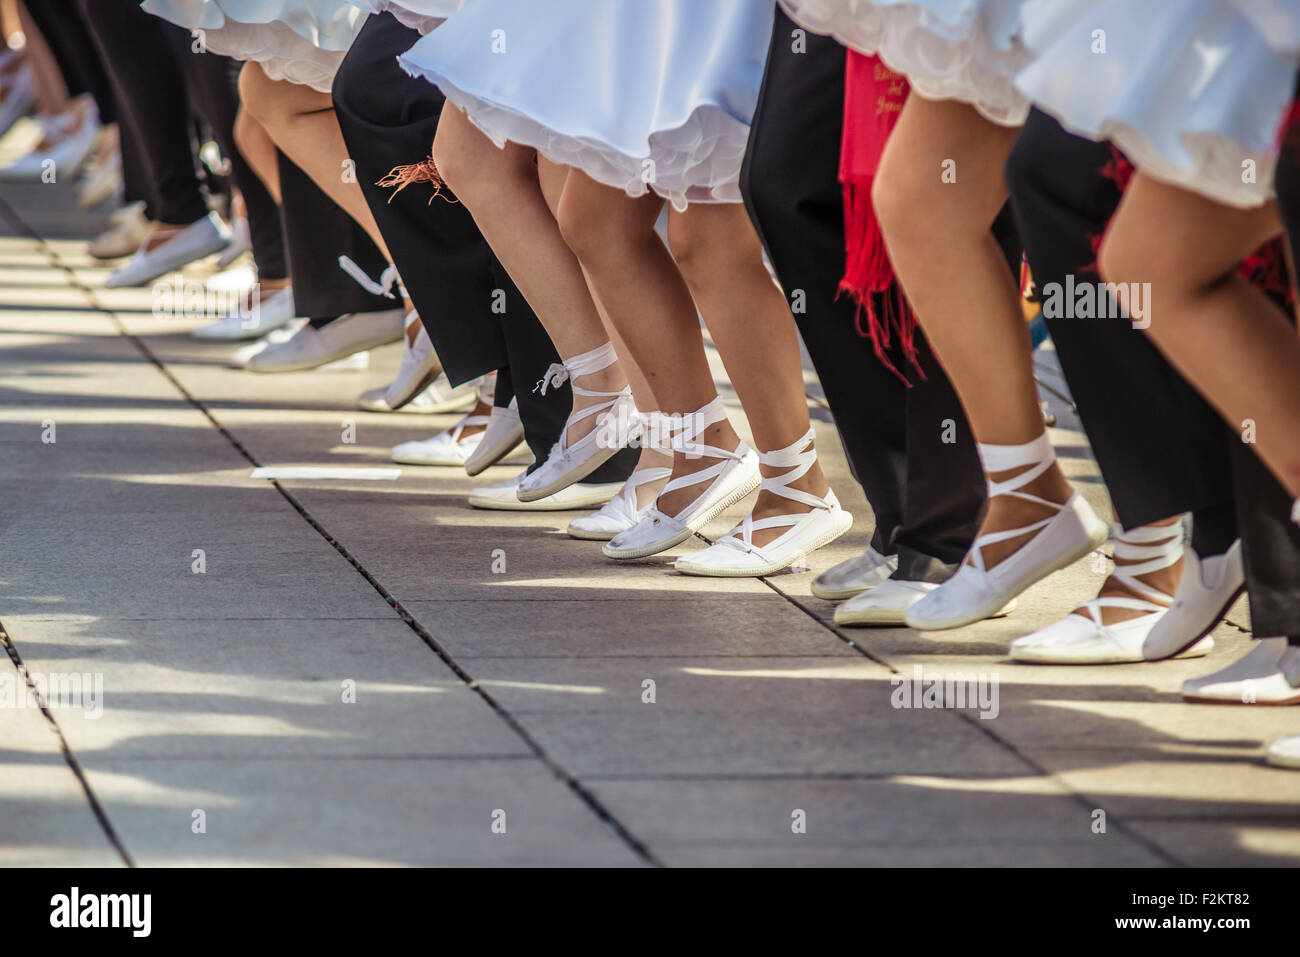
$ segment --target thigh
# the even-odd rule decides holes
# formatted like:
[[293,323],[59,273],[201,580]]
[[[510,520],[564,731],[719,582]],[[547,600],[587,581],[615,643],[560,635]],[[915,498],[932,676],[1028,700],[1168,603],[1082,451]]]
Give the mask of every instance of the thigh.
[[333,108],[331,94],[286,80],[271,79],[257,61],[247,61],[240,72],[239,87],[241,96],[254,114],[264,121],[269,117],[280,118],[323,111]]

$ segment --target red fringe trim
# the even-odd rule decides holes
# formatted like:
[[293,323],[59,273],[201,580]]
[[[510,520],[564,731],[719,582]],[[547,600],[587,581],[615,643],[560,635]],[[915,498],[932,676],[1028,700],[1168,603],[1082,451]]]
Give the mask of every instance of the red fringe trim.
[[871,201],[871,179],[843,183],[843,192],[847,259],[844,273],[836,294],[848,294],[856,304],[855,327],[859,335],[871,339],[876,357],[909,388],[913,385],[887,355],[896,335],[903,356],[924,382],[927,378],[918,361],[915,339],[917,325],[915,316],[895,278]]
[[418,163],[404,166],[396,166],[375,184],[384,187],[395,187],[389,198],[390,203],[395,196],[408,186],[419,183],[429,183],[435,188],[429,200],[430,205],[435,197],[441,196],[446,202],[455,203],[459,201],[443,193],[445,183],[434,162],[433,157],[429,156]]

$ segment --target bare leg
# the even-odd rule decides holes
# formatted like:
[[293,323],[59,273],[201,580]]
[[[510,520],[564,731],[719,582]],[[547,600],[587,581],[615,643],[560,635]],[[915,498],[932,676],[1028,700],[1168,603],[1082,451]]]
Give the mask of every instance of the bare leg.
[[1232,427],[1243,432],[1253,426],[1257,453],[1292,496],[1300,496],[1300,340],[1280,309],[1235,271],[1241,260],[1281,230],[1273,204],[1249,211],[1227,207],[1187,191],[1155,181],[1139,173],[1130,185],[1105,240],[1099,262],[1107,281],[1150,284],[1148,335],[1167,358],[1222,413]]
[[[761,245],[743,206],[738,203],[694,204],[683,212],[669,212],[669,241],[678,266],[700,310],[748,418],[757,450],[768,453],[796,443],[810,427],[796,327],[787,303],[763,264]],[[810,511],[812,507],[764,490],[760,492],[752,512],[755,519]],[[818,462],[805,474],[789,486],[823,498],[830,489]],[[784,533],[781,527],[756,531],[752,540],[760,546]],[[783,476],[788,469],[763,465],[759,468],[765,477]]]
[[[1018,131],[989,123],[967,104],[911,96],[886,147],[872,195],[894,268],[938,357],[951,378],[979,443],[1019,446],[1043,435],[1044,424],[1033,377],[1030,342],[1020,307],[1017,286],[989,229],[1007,196],[1002,169]],[[1050,508],[1007,495],[991,498],[981,534],[1024,526],[1052,515]],[[1051,502],[1065,503],[1072,489],[1055,462],[1021,490]],[[992,567],[1024,544],[1030,535],[983,547],[986,566]],[[994,480],[1009,479],[1025,470],[992,473]],[[944,182],[945,170],[956,176],[955,182]]]
[[[440,174],[470,210],[481,231],[537,315],[562,358],[568,359],[599,347],[609,340],[577,259],[565,243],[544,194],[535,151],[511,143],[499,149],[458,110],[449,107],[441,116],[432,152]],[[616,393],[628,382],[619,362],[582,378],[582,387],[595,391]],[[599,416],[590,416],[570,428],[569,439],[574,442],[594,429]],[[551,163],[541,167],[551,190],[558,187],[551,179],[564,173]],[[574,412],[603,400],[574,394]]]
[[[600,184],[579,171],[573,171],[566,184],[558,218],[565,238],[580,257],[601,302],[606,305],[611,323],[617,328],[632,360],[643,371],[659,411],[669,415],[687,415],[701,409],[718,395],[704,350],[696,306],[678,268],[654,228],[664,200],[652,196],[631,198],[622,190]],[[717,448],[734,449],[740,441],[729,421],[708,426],[699,441]],[[700,494],[700,486],[684,488],[660,497],[659,507],[667,514],[677,514]],[[717,463],[715,458],[677,453],[672,464],[674,479]]]
[[275,144],[364,229],[388,261],[392,261],[372,214],[355,179],[329,94],[295,83],[270,79],[256,62],[249,61],[241,70],[239,83],[242,102],[264,128]]
[[281,199],[278,164],[275,143],[260,122],[241,105],[237,113],[234,128],[234,137],[240,152],[249,166],[257,175],[275,202],[279,204]]

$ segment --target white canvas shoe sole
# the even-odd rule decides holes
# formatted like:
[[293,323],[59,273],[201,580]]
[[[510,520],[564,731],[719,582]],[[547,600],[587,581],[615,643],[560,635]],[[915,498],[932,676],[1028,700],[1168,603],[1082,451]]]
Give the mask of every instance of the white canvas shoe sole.
[[1010,657],[1016,662],[1037,664],[1088,665],[1139,663],[1155,660],[1201,657],[1207,655],[1215,646],[1213,638],[1206,636],[1194,641],[1188,646],[1172,655],[1157,659],[1149,659],[1143,656],[1143,645],[1150,628],[1125,635],[1122,631],[1114,638],[1114,626],[1107,629],[1112,635],[1097,632],[1094,625],[1093,635],[1084,635],[1083,630],[1092,622],[1081,619],[1083,626],[1065,625],[1080,629],[1074,636],[1062,635],[1063,641],[1052,642],[1047,632],[1063,623],[1058,622],[1039,632],[1013,642],[1010,648]]
[[[473,492],[468,496],[468,502],[471,507],[490,510],[519,511],[568,511],[602,505],[615,495],[621,487],[621,483],[593,484],[576,483],[545,499],[528,502],[519,501],[513,488],[506,489],[506,494],[501,494],[499,486]],[[495,494],[488,493],[493,488],[497,490]]]
[[[753,557],[753,553],[744,553],[727,545],[716,544],[697,554],[678,558],[673,566],[679,573],[702,577],[720,577],[737,578],[770,575],[789,567],[799,559],[837,539],[852,527],[853,519],[851,514],[837,508],[833,513],[826,514],[815,510],[797,526],[780,538],[791,536],[788,541],[770,544],[761,548],[765,553],[777,549],[769,560],[746,563],[744,558]],[[715,559],[709,553],[719,548],[727,549]],[[733,564],[736,558],[743,559],[740,563]]]
[[742,500],[759,487],[761,481],[756,458],[753,473],[747,473],[740,483],[724,493],[721,498],[687,520],[684,527],[678,527],[655,540],[631,547],[616,547],[609,542],[601,550],[608,557],[620,560],[627,560],[648,557],[671,548],[688,539],[697,531],[702,528],[728,508]]

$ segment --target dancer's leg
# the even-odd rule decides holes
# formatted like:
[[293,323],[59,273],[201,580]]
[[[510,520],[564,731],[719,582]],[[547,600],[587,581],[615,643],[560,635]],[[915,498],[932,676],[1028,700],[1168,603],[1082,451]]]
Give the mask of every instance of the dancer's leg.
[[1129,187],[1102,248],[1099,262],[1104,278],[1112,282],[1148,284],[1151,291],[1147,333],[1163,353],[1237,429],[1253,428],[1256,451],[1293,497],[1300,497],[1300,412],[1300,341],[1282,311],[1235,271],[1241,260],[1281,230],[1275,205],[1248,210],[1230,208],[1138,173]]
[[[951,378],[980,444],[1018,447],[1043,435],[1044,425],[1033,375],[1030,343],[1021,312],[1017,286],[1000,249],[989,230],[1007,196],[1002,171],[1017,130],[991,124],[968,105],[911,96],[886,147],[872,195],[892,262],[933,348]],[[992,496],[981,531],[987,533],[1023,527],[1051,516],[1052,508],[1011,495]],[[1065,503],[1072,492],[1055,461],[1019,490],[1049,502]],[[982,546],[985,565],[991,568],[1026,543],[1033,533]],[[1014,478],[1023,468],[989,473],[994,481]]]
[[298,84],[269,78],[258,63],[250,61],[241,69],[239,85],[242,101],[251,114],[261,123],[277,146],[362,227],[390,263],[391,258],[349,165],[347,152],[329,94]]

